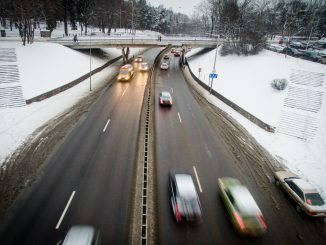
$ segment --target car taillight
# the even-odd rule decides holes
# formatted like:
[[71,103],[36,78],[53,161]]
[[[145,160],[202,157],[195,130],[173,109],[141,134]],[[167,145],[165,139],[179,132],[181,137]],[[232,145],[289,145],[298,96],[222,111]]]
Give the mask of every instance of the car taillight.
[[239,224],[241,230],[243,230],[245,227],[244,223],[242,219],[239,214],[235,211],[234,210],[234,215],[238,224]]
[[317,213],[312,211],[308,211],[309,215],[316,215]]
[[261,214],[258,213],[258,217],[260,221],[264,227],[265,230],[267,230],[267,225],[264,220]]
[[160,100],[160,104],[163,104],[163,100],[161,98]]
[[171,100],[170,98],[169,103],[172,104],[172,99]]
[[178,204],[176,204],[176,215],[177,221],[181,221],[181,215]]

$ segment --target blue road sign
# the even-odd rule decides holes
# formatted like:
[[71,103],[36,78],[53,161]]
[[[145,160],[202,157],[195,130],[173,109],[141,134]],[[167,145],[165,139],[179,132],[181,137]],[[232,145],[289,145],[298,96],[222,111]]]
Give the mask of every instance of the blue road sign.
[[210,73],[209,76],[209,78],[217,78],[218,76],[218,74],[214,73]]

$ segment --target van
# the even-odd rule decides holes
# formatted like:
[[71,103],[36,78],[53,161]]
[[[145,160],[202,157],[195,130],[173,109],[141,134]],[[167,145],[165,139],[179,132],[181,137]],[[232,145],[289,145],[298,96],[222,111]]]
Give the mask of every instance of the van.
[[128,64],[125,65],[120,68],[120,71],[117,79],[120,81],[127,81],[131,79],[134,74],[134,69],[132,65]]

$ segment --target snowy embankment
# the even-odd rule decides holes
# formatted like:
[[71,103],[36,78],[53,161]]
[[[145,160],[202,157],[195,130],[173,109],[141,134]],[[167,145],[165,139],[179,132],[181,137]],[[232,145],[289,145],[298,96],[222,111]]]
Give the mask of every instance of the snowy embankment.
[[[92,70],[121,55],[122,54],[120,49],[111,48],[102,50],[106,57],[102,58],[92,57],[90,65],[90,59],[89,54],[76,51],[57,44],[45,43],[34,43],[31,45],[22,46],[21,42],[0,42],[0,48],[3,53],[13,49],[17,59],[12,59],[8,61],[1,61],[2,65],[6,66],[10,65],[18,67],[19,73],[19,77],[13,82],[0,82],[0,88],[7,86],[21,87],[22,93],[25,100],[36,96],[59,87],[72,81],[89,72],[91,66]],[[89,95],[90,81],[88,78],[74,87],[48,99],[25,106],[13,108],[0,108],[0,115],[1,119],[0,124],[0,167],[4,160],[8,157],[21,145],[25,142],[28,142],[29,138],[34,131],[75,104],[84,97]],[[92,76],[92,87],[93,91],[102,86],[112,79],[122,63],[121,59],[103,70],[99,73]],[[130,49],[130,55],[136,55],[144,49]]]
[[[276,128],[276,133],[268,133],[254,124],[198,86],[196,87],[204,93],[208,100],[228,113],[246,128],[258,142],[287,168],[307,179],[321,190],[322,194],[326,198],[326,151],[326,69],[325,65],[319,64],[265,50],[258,55],[252,56],[237,56],[233,55],[222,57],[217,53],[216,70],[218,78],[214,80],[212,88],[258,118]],[[212,73],[215,53],[215,49],[203,55],[195,56],[202,49],[193,49],[187,56],[190,67],[194,74],[204,83],[209,84],[209,73]],[[283,91],[278,91],[271,87],[271,81],[277,78],[286,78],[288,82],[287,88]]]

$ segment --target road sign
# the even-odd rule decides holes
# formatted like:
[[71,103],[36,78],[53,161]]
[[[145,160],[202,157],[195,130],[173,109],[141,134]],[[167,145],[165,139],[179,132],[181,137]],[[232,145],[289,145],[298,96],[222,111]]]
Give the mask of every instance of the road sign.
[[209,78],[217,78],[218,76],[218,74],[214,73],[210,73],[209,76]]

